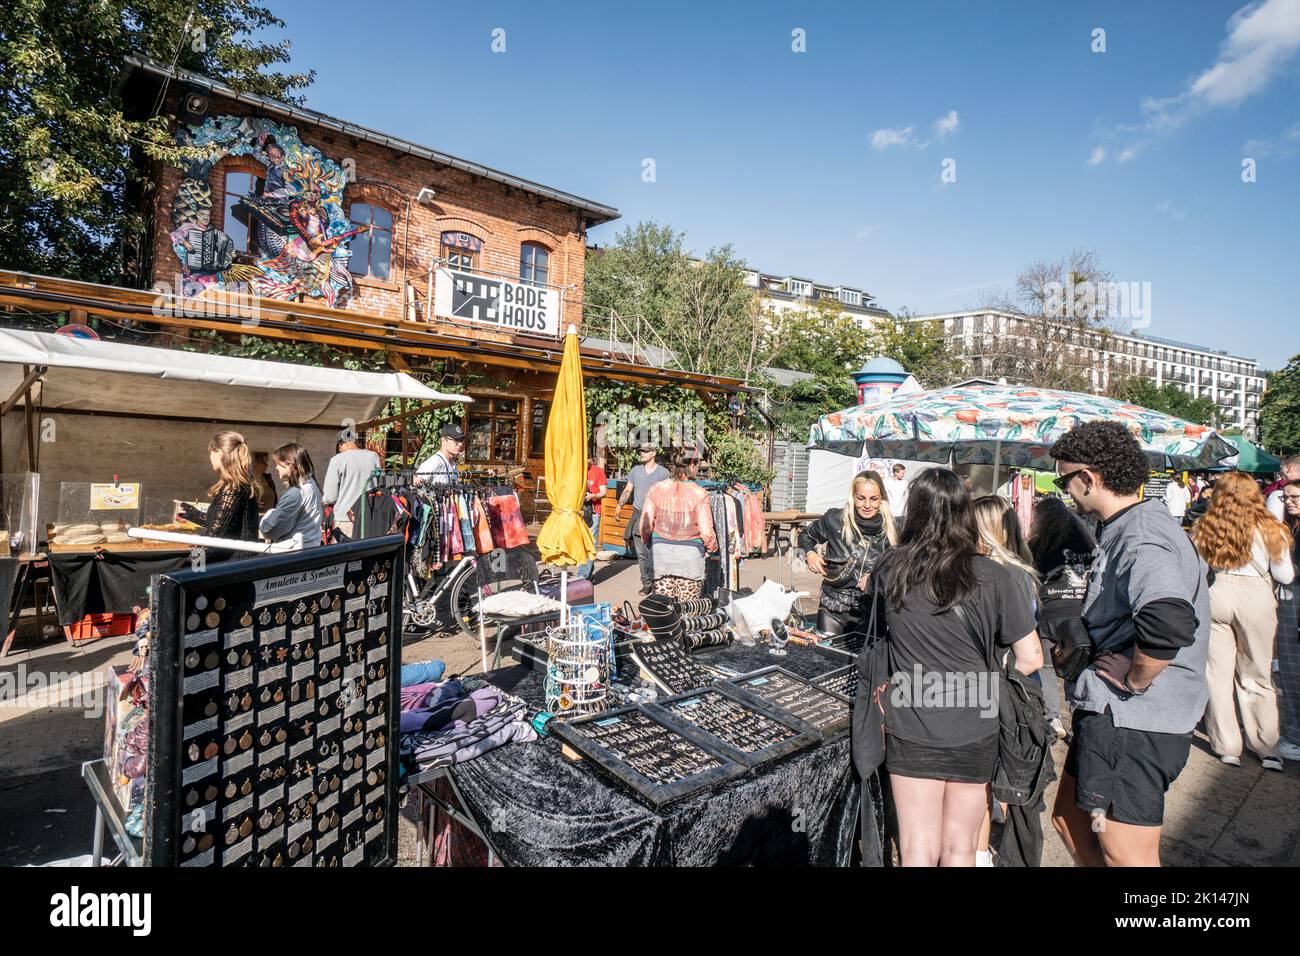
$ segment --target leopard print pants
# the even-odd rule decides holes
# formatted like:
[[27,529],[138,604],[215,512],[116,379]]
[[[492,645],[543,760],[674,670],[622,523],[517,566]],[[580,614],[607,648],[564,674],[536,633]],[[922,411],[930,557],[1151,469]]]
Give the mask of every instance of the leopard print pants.
[[652,593],[673,597],[683,601],[699,599],[702,593],[703,581],[695,579],[666,575],[655,578]]

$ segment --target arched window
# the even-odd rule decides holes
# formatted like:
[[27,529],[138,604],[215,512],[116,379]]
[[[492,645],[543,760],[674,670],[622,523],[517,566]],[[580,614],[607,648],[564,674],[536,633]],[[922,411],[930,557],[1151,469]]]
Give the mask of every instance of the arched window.
[[351,256],[348,267],[351,274],[385,280],[390,279],[393,226],[392,214],[383,207],[366,203],[353,202],[350,208],[349,218],[354,227],[365,227],[367,231],[359,233],[350,240]]
[[235,213],[234,208],[247,195],[261,195],[264,182],[262,178],[245,171],[232,170],[225,173],[224,177],[222,230],[232,240],[235,250],[242,252],[257,253],[255,233],[250,229],[248,220]]
[[537,285],[547,285],[549,268],[549,251],[543,246],[534,242],[526,242],[521,245],[520,260],[520,280],[526,283]]
[[473,270],[477,268],[479,255],[482,249],[482,241],[476,237],[464,232],[445,231],[441,234],[440,257],[446,261],[449,268],[454,269]]

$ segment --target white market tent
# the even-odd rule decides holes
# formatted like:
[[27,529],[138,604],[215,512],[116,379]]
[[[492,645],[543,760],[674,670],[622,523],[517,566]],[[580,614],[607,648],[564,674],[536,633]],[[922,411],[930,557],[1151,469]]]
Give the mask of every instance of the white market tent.
[[36,331],[0,329],[0,400],[6,408],[23,403],[19,391],[29,370],[46,369],[32,384],[32,397],[46,411],[82,411],[209,420],[215,418],[236,422],[337,427],[348,418],[357,424],[373,417],[393,398],[422,402],[472,402],[471,397],[432,390],[405,373],[378,373],[314,367],[92,340]]

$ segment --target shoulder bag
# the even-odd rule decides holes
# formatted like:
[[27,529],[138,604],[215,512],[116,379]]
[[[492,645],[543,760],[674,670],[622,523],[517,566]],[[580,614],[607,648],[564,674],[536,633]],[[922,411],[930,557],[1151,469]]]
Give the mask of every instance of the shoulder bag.
[[888,650],[888,637],[879,619],[879,606],[884,596],[878,585],[869,597],[871,608],[866,637],[857,662],[859,684],[852,711],[851,734],[851,747],[854,764],[861,777],[866,780],[884,764],[886,744],[886,723],[885,704],[891,677]]
[[1004,666],[997,664],[993,640],[983,641],[977,632],[972,618],[961,605],[953,605],[952,610],[960,619],[991,672],[997,676],[996,689],[999,713],[998,753],[992,784],[993,795],[1001,802],[1013,806],[1033,805],[1038,801],[1054,774],[1049,749],[1054,736],[1044,716],[1042,691],[1038,683],[1015,670],[1013,662]]

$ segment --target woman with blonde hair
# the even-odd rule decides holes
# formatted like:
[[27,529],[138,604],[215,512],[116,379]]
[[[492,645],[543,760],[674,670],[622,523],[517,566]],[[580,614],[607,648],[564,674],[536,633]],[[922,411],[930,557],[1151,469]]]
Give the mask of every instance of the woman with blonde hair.
[[1265,769],[1283,770],[1278,752],[1279,726],[1278,698],[1272,681],[1271,666],[1278,615],[1273,584],[1290,585],[1296,576],[1291,557],[1292,538],[1285,526],[1268,511],[1263,496],[1252,478],[1240,472],[1229,472],[1216,482],[1211,504],[1192,532],[1192,541],[1215,575],[1211,587],[1211,634],[1206,670],[1209,700],[1206,712],[1206,724],[1212,749],[1224,764],[1240,767],[1243,742],[1235,708],[1239,706],[1247,746],[1259,756]]
[[863,630],[865,622],[865,597],[870,575],[877,561],[898,539],[883,480],[875,471],[864,471],[854,477],[848,499],[843,507],[829,511],[800,532],[798,554],[813,572],[824,577],[820,593],[817,626],[819,631],[834,635]]
[[[221,431],[209,441],[209,459],[212,470],[218,474],[218,479],[208,490],[211,501],[205,513],[188,505],[182,505],[179,516],[202,526],[205,536],[256,542],[258,525],[257,494],[253,484],[251,455],[242,435],[233,431]],[[232,557],[236,552],[209,548],[207,561],[220,561]]]

